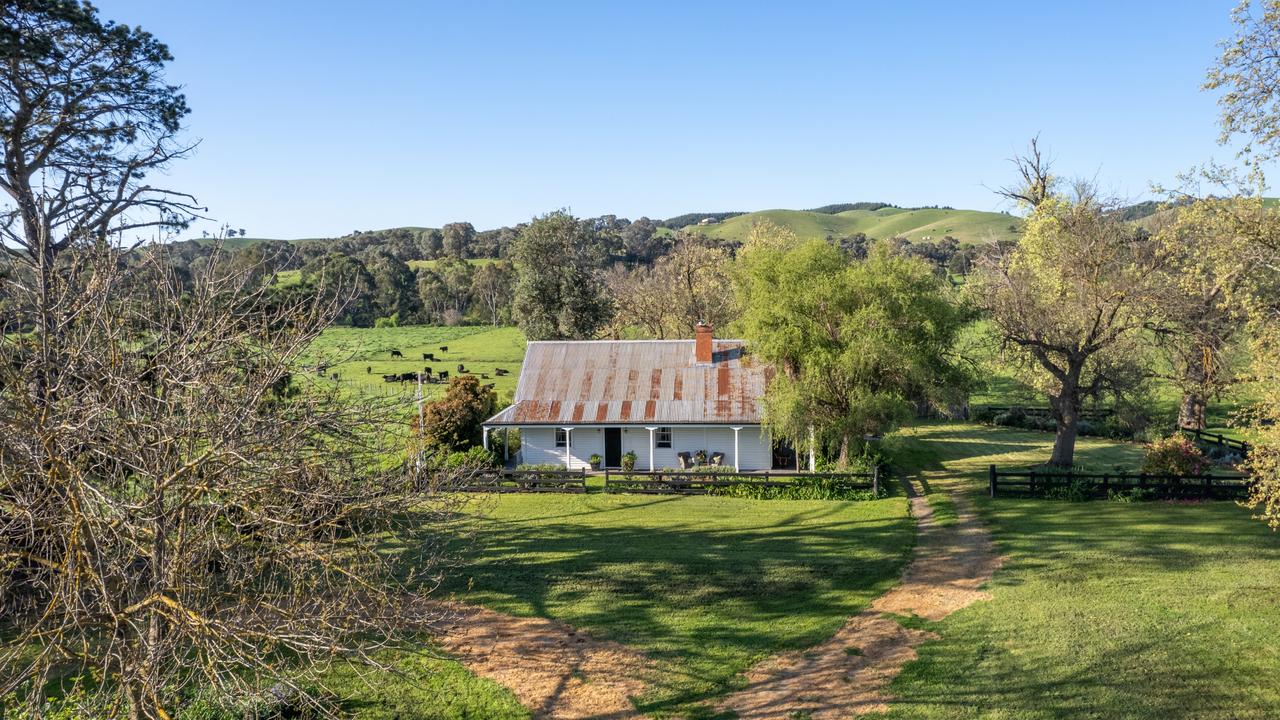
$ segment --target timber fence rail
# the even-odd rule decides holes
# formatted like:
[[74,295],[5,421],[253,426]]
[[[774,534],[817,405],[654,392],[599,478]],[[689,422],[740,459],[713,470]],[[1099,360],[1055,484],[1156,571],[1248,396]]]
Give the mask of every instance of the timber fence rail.
[[990,497],[1042,497],[1058,491],[1076,491],[1092,498],[1108,498],[1112,492],[1130,492],[1137,490],[1151,493],[1152,497],[1162,499],[1236,500],[1246,498],[1252,481],[1248,476],[1236,473],[1185,475],[1114,472],[1092,473],[1025,470],[1004,471],[991,464],[987,473]]
[[[995,415],[1011,412],[1017,410],[1027,416],[1044,417],[1051,417],[1053,412],[1052,408],[1028,406],[975,405],[970,408],[970,414],[987,413]],[[1079,419],[1093,422],[1104,421],[1113,415],[1114,411],[1109,408],[1091,408],[1080,410]]]
[[1219,433],[1210,433],[1194,427],[1180,426],[1176,430],[1193,438],[1197,443],[1215,446],[1239,453],[1242,457],[1247,456],[1251,445],[1247,442],[1225,436]]
[[611,493],[671,494],[690,495],[707,494],[719,489],[738,487],[787,489],[797,487],[797,480],[815,479],[832,484],[841,491],[870,491],[878,495],[880,490],[880,468],[868,473],[816,473],[786,474],[723,472],[637,471],[605,470],[604,490]]

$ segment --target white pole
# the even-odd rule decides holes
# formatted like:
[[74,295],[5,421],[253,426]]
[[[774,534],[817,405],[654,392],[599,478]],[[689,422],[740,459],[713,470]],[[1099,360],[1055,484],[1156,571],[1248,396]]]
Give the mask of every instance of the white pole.
[[489,429],[486,425],[482,429],[482,445],[485,450],[489,450]]
[[809,432],[809,451],[808,460],[809,472],[816,472],[816,461],[815,448],[816,442],[814,429],[810,425]]
[[655,435],[656,427],[646,427],[649,433],[649,442],[648,469],[651,473],[655,470],[654,463],[655,441]]
[[572,427],[565,427],[566,438],[565,465],[566,470],[571,470],[571,437]]
[[741,472],[739,457],[739,431],[743,428],[739,426],[735,426],[730,428],[732,429],[734,434],[734,460],[735,472]]

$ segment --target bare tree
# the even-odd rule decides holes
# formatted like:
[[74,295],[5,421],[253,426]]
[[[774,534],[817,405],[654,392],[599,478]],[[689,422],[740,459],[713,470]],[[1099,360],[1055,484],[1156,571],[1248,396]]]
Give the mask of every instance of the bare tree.
[[657,259],[652,266],[641,266],[628,270],[616,268],[610,272],[607,282],[617,307],[617,314],[613,323],[615,334],[628,326],[653,337],[692,337],[697,323],[704,322],[721,328],[738,316],[730,275],[733,259],[729,251],[696,237],[680,235],[669,253]]
[[[210,688],[229,698],[255,692],[274,682],[306,689],[323,661],[337,657],[364,659],[435,618],[421,602],[441,570],[439,544],[418,534],[443,522],[450,497],[406,463],[408,415],[405,408],[370,401],[351,403],[326,384],[309,382],[298,366],[305,350],[338,309],[333,303],[280,299],[250,272],[229,273],[219,260],[193,285],[181,286],[157,250],[138,258],[109,247],[69,253],[49,297],[59,309],[55,347],[59,366],[47,369],[33,339],[12,337],[0,345],[0,591],[4,620],[17,633],[0,648],[0,694],[16,690],[38,709],[44,682],[62,672],[89,694],[79,711],[89,716],[171,717],[193,691]],[[51,381],[40,403],[26,389],[28,379],[43,371]],[[418,551],[390,555],[380,544],[390,535]],[[34,299],[18,290],[19,307],[30,308]]]
[[[233,266],[216,250],[195,278],[179,281],[160,247],[125,246],[120,238],[182,225],[198,210],[190,196],[148,182],[188,148],[176,140],[187,108],[181,93],[162,79],[168,50],[143,30],[101,21],[90,5],[60,0],[18,0],[0,5],[0,141],[5,147],[0,183],[7,201],[0,209],[0,440],[0,617],[7,631],[0,649],[0,697],[13,691],[39,717],[49,680],[61,682],[77,716],[169,719],[193,691],[242,696],[273,682],[304,689],[322,660],[339,656],[363,658],[433,618],[419,603],[439,570],[440,546],[429,538],[415,544],[412,531],[437,522],[447,497],[405,463],[409,414],[396,406],[347,402],[333,389],[300,376],[303,352],[350,296],[350,288],[322,288],[312,298],[274,292],[261,268]],[[378,545],[391,531],[423,552],[393,554]]]
[[1031,138],[1026,154],[1017,154],[1009,160],[1015,167],[1019,175],[1019,182],[1012,185],[1000,187],[996,193],[1018,204],[1031,208],[1039,206],[1042,202],[1050,197],[1057,183],[1057,179],[1051,173],[1051,160],[1044,156],[1039,146],[1039,136]]

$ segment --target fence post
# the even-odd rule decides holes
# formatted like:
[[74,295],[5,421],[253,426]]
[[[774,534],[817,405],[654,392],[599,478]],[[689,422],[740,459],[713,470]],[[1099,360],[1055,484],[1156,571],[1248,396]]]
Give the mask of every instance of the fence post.
[[878,497],[880,488],[879,481],[880,467],[878,463],[873,466],[872,480],[873,490],[873,494]]
[[990,497],[995,498],[997,494],[997,487],[998,483],[996,466],[992,463],[989,467],[989,491]]
[[1102,479],[1102,493],[1104,497],[1109,497],[1110,493],[1109,474],[1104,472]]

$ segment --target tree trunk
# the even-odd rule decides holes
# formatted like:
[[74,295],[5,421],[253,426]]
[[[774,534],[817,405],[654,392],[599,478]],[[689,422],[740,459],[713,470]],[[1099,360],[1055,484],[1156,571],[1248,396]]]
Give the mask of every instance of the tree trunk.
[[1178,417],[1178,426],[1199,429],[1203,430],[1206,426],[1206,400],[1202,394],[1192,391],[1185,391],[1182,396]]
[[1050,400],[1057,425],[1054,445],[1049,465],[1059,468],[1071,468],[1074,463],[1074,454],[1082,405],[1080,395],[1079,378],[1084,365],[1082,361],[1070,366],[1062,383],[1061,392]]
[[841,437],[837,462],[837,466],[842,470],[848,468],[850,440],[849,435],[845,432]]

